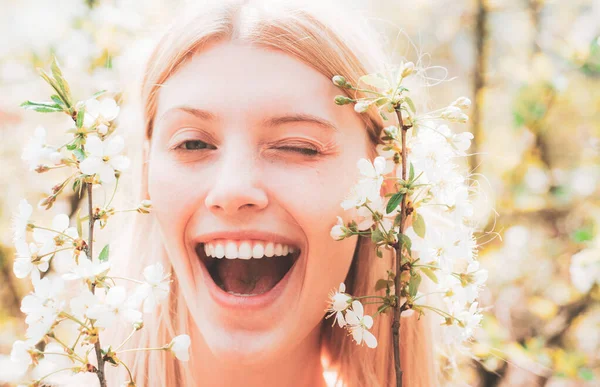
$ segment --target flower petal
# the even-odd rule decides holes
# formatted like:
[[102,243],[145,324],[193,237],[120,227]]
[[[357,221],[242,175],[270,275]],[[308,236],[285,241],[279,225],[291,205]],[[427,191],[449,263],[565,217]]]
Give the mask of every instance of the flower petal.
[[380,156],[379,156],[375,158],[374,163],[375,170],[377,174],[382,174],[386,167],[386,161],[384,157]]
[[88,153],[90,153],[90,155],[102,158],[104,154],[103,150],[104,146],[103,142],[99,137],[95,136],[88,136],[86,141],[85,148]]
[[357,166],[361,175],[374,178],[375,176],[375,170],[373,166],[369,160],[362,158],[357,162]]
[[68,228],[69,226],[70,221],[68,215],[64,214],[58,214],[53,218],[52,227],[55,230],[62,232]]
[[80,163],[79,167],[82,173],[86,175],[92,175],[97,174],[103,164],[103,161],[98,157],[96,157],[92,156],[87,158]]
[[124,139],[122,136],[116,135],[108,140],[106,144],[105,143],[105,148],[104,155],[109,156],[115,156],[121,152],[124,148]]
[[365,330],[363,333],[363,337],[364,341],[367,345],[369,348],[373,348],[377,347],[377,340],[375,336],[370,332]]
[[358,318],[359,320],[363,318],[364,310],[363,305],[358,300],[354,300],[352,303],[352,309]]
[[103,162],[99,169],[98,173],[100,176],[100,180],[104,183],[109,184],[113,183],[116,179],[115,176],[115,172],[113,168],[109,165]]
[[109,162],[110,164],[114,169],[114,170],[123,171],[129,168],[130,164],[130,160],[128,157],[120,155],[115,157],[111,158]]
[[364,330],[363,328],[359,326],[360,327],[354,327],[352,330],[352,335],[357,344],[361,344],[361,343],[363,339]]
[[345,318],[347,323],[351,325],[356,325],[360,324],[360,320],[356,315],[354,311],[350,309],[349,308],[346,312]]

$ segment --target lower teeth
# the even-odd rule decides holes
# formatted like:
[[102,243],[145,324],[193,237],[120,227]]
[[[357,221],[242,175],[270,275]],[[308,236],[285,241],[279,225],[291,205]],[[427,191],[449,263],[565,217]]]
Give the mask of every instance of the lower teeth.
[[246,294],[238,293],[230,291],[227,291],[227,293],[237,296],[247,297],[251,296],[255,296],[259,294]]

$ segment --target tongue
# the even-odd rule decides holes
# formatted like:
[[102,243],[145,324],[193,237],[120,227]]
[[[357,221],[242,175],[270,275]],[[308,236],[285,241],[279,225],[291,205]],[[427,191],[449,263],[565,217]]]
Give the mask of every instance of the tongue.
[[225,291],[243,294],[261,294],[266,292],[273,288],[283,277],[290,268],[289,257],[267,257],[260,259],[251,259],[247,260],[235,259],[221,259],[218,265],[217,272],[222,282]]

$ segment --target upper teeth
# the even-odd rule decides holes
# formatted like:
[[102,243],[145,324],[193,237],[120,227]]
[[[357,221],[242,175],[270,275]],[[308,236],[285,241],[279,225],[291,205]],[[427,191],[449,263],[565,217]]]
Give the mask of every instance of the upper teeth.
[[235,259],[247,259],[277,256],[283,256],[295,252],[295,248],[289,245],[264,241],[250,240],[239,241],[225,240],[219,240],[206,243],[204,245],[205,254],[209,257]]

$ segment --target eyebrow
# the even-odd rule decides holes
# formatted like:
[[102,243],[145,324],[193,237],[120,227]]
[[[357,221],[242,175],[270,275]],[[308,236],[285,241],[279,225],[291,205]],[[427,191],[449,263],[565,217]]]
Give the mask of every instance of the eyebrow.
[[[318,116],[306,113],[286,113],[286,114],[269,117],[262,120],[261,125],[268,127],[273,127],[287,123],[302,122],[311,123],[319,126],[325,129],[332,130],[338,133],[339,129],[330,121]],[[177,111],[177,110],[185,112],[205,121],[217,121],[218,117],[214,114],[206,110],[185,106],[178,107],[169,109],[165,114],[163,114],[160,120],[164,119],[167,114],[172,111]]]

